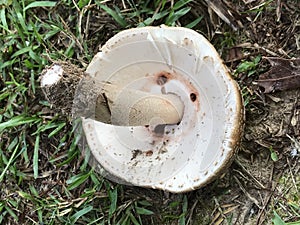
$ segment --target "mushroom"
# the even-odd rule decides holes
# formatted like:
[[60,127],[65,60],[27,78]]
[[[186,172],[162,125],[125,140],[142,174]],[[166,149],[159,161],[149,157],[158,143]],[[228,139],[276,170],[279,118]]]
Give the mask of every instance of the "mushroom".
[[95,56],[87,68],[86,73],[81,80],[76,82],[77,89],[75,93],[72,108],[72,116],[81,118],[84,131],[88,145],[100,168],[110,174],[109,178],[115,181],[133,185],[165,190],[176,193],[190,191],[205,185],[224,172],[231,162],[237,150],[243,128],[244,109],[240,92],[238,85],[231,77],[228,70],[212,45],[200,34],[190,29],[185,28],[160,26],[129,29],[118,33],[107,42]]

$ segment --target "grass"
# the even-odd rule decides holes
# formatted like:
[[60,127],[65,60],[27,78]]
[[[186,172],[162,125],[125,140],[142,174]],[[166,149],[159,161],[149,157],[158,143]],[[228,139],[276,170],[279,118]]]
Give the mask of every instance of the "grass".
[[[114,5],[111,1],[87,0],[36,1],[28,0],[5,0],[0,2],[0,124],[0,224],[117,224],[121,225],[176,224],[191,224],[193,214],[197,211],[195,207],[198,203],[204,208],[201,202],[204,197],[199,194],[186,194],[170,195],[164,192],[124,186],[113,183],[100,176],[88,163],[90,156],[81,154],[77,144],[82,140],[68,120],[54,112],[44,98],[39,86],[38,77],[42,70],[54,60],[69,60],[81,67],[87,66],[94,54],[98,51],[97,46],[102,45],[116,32],[128,28],[164,24],[171,26],[183,26],[195,29],[205,34],[206,30],[202,28],[204,15],[197,15],[193,10],[194,0],[182,0],[172,1],[168,0],[140,1],[126,0]],[[277,225],[293,223],[284,223],[282,218],[289,219],[289,215],[299,215],[299,206],[294,193],[288,216],[274,206],[273,224]],[[260,55],[250,60],[241,61],[237,69],[237,74],[242,74],[248,77],[255,76]],[[226,33],[221,41],[223,50],[225,45],[234,46],[232,34]],[[246,106],[254,98],[245,84],[243,91]],[[263,14],[263,10],[271,1],[267,1],[258,8],[251,9],[256,13],[255,20]],[[196,224],[209,224],[208,218],[213,217],[210,212],[203,215]],[[231,222],[230,211],[226,210],[227,221]]]

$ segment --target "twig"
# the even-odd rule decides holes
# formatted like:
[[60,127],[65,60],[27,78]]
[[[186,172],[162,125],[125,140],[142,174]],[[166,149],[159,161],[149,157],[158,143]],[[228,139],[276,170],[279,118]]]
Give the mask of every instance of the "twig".
[[296,182],[294,176],[292,172],[292,170],[289,159],[287,157],[286,160],[287,158],[287,162],[289,169],[289,171],[291,175],[291,178],[297,193],[299,193],[298,190],[298,186],[297,188]]
[[[87,28],[89,28],[90,14],[91,13],[88,13],[85,27],[85,31],[83,32],[85,32],[85,36],[83,37],[88,38],[89,33],[89,29]],[[91,4],[92,0],[90,0],[88,4],[88,5],[85,6],[84,9],[86,11],[90,9],[96,5],[97,4]]]
[[84,50],[84,49],[77,37],[71,32],[68,26],[61,16],[59,16],[60,19],[64,27],[68,32],[69,33],[67,33],[63,31],[62,31],[65,35],[71,39],[73,39],[76,43],[78,47],[79,47],[81,52],[85,51]]
[[267,195],[263,201],[263,205],[259,212],[257,219],[256,225],[261,225],[264,220],[261,219],[261,218],[263,214],[263,213],[268,205],[269,202],[271,198],[272,197],[276,187],[276,185],[272,185],[273,176],[274,168],[274,163],[272,167],[272,172],[271,172],[269,180],[271,183],[271,190],[268,195]]
[[235,175],[234,178],[238,184],[243,193],[259,208],[261,209],[263,208],[260,204],[257,199],[256,199],[252,196],[251,196],[249,192],[248,193],[244,187],[243,187],[241,183]]
[[232,27],[232,29],[236,31],[240,27],[238,23],[237,24],[237,20],[232,14],[228,8],[225,4],[218,0],[205,0],[207,3],[209,8],[210,8],[225,22]]
[[122,0],[122,4],[124,9],[128,9],[127,8],[124,0]]
[[[216,197],[213,197],[216,207],[216,209],[218,212],[216,216],[214,217],[210,224],[210,225],[217,224],[221,224],[224,220],[225,218],[226,220],[226,216],[225,216],[221,207]],[[220,215],[221,217],[219,220]]]
[[191,220],[192,221],[193,212],[195,208],[198,203],[198,199],[197,198],[193,205],[189,211],[190,211],[188,219],[186,223],[187,224],[192,224]]
[[260,188],[265,189],[267,188],[253,176],[241,163],[238,159],[235,159],[236,164],[252,179],[256,182],[254,183],[257,183]]
[[73,3],[77,11],[80,12],[80,10],[75,1],[76,0],[72,0]]
[[281,0],[277,0],[276,14],[277,18],[277,22],[279,22],[281,17]]

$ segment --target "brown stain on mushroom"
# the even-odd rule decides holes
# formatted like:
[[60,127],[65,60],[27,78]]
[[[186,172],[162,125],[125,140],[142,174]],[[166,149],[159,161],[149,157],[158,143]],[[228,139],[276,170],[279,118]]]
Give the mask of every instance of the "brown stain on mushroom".
[[162,86],[168,82],[169,81],[173,79],[178,81],[185,85],[190,94],[190,98],[196,108],[196,111],[199,111],[200,107],[199,96],[199,94],[197,90],[192,84],[192,82],[186,79],[184,75],[179,74],[175,71],[170,72],[166,71],[161,71],[155,74],[154,75],[154,82],[159,85]]
[[161,86],[165,84],[165,82],[166,84],[168,80],[167,76],[166,76],[164,74],[160,75],[157,79],[157,84]]
[[153,155],[153,151],[151,150],[149,150],[145,152],[145,155],[148,157]]
[[192,181],[195,182],[199,182],[200,178],[196,178]]
[[161,86],[168,82],[171,79],[173,79],[173,75],[169,72],[165,71],[162,71],[154,75],[154,79],[155,78],[157,84]]
[[188,46],[189,45],[193,45],[193,41],[190,39],[186,37],[183,39],[183,45]]
[[214,63],[214,59],[210,56],[206,55],[208,56],[204,56],[203,59],[203,61],[208,61],[212,63]]

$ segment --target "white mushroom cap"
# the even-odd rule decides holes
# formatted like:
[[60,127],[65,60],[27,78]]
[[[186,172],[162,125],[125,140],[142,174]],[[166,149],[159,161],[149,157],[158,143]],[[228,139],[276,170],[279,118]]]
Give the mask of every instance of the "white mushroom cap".
[[[97,81],[111,83],[120,86],[119,95],[121,99],[123,89],[132,89],[153,94],[172,94],[178,96],[184,105],[183,115],[180,124],[161,126],[118,126],[104,123],[88,118],[83,118],[83,127],[91,152],[102,167],[113,176],[133,185],[149,187],[166,190],[172,192],[184,192],[198,188],[206,184],[221,173],[228,167],[237,148],[242,132],[243,109],[242,100],[238,86],[229,73],[213,46],[200,34],[192,30],[184,28],[162,26],[138,28],[123,31],[111,38],[94,58],[87,69],[87,73]],[[123,120],[130,119],[126,117],[131,109],[124,108]],[[112,117],[120,115],[112,113]]]

